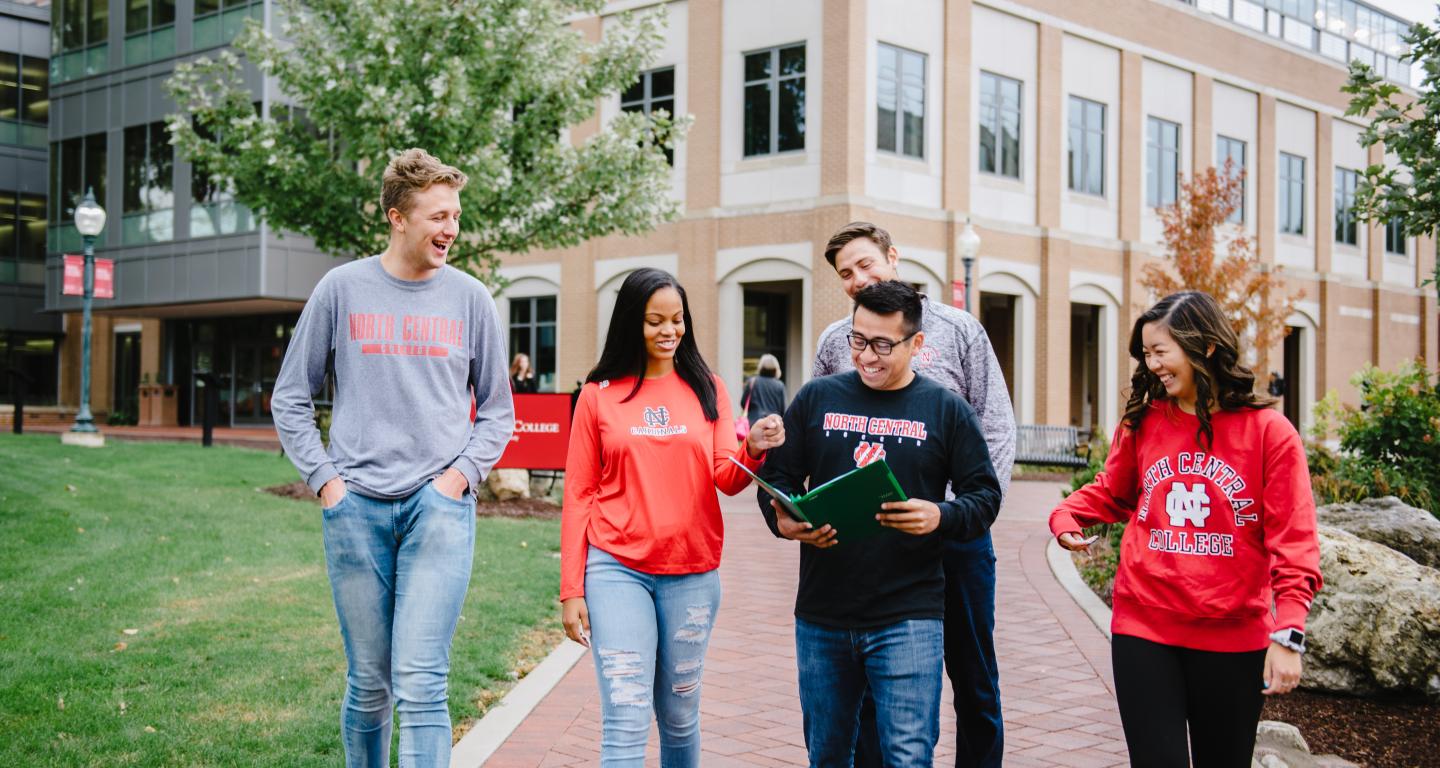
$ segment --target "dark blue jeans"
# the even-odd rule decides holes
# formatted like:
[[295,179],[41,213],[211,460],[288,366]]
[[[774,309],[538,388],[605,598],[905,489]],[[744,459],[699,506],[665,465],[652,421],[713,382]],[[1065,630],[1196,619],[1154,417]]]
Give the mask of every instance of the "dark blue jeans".
[[860,703],[868,690],[878,704],[878,742],[886,768],[932,768],[934,748],[938,740],[941,691],[943,624],[937,619],[912,619],[869,630],[844,630],[817,625],[797,618],[795,631],[803,725],[811,768],[849,768],[854,758]]
[[[944,623],[944,665],[952,685],[957,723],[956,767],[961,768],[999,768],[1003,754],[1003,727],[996,656],[994,648],[995,558],[991,535],[987,534],[967,542],[946,542],[943,559],[946,581],[946,613]],[[867,695],[862,707],[860,733],[854,764],[855,768],[881,768],[883,763],[876,729],[875,702]]]

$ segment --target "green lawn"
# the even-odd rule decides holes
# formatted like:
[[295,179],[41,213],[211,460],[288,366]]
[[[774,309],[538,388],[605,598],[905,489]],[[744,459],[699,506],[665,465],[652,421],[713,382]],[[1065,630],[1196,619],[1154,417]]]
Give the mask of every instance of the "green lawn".
[[[0,730],[6,765],[331,766],[340,764],[339,705],[343,691],[344,658],[325,571],[318,507],[256,490],[297,478],[289,462],[273,453],[219,447],[111,442],[104,450],[63,447],[54,435],[0,436]],[[478,714],[477,701],[491,701],[511,680],[522,652],[537,653],[536,628],[557,625],[558,522],[480,519],[473,578],[452,653],[451,712],[457,724]]]

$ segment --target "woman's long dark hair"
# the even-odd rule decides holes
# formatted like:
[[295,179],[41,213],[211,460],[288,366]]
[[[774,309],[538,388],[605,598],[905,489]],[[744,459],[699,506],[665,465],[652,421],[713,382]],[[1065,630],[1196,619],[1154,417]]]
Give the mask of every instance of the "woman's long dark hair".
[[1165,297],[1136,320],[1130,337],[1129,350],[1137,365],[1131,381],[1131,389],[1123,420],[1132,431],[1137,431],[1152,402],[1167,399],[1167,393],[1158,376],[1149,370],[1144,358],[1143,327],[1150,323],[1157,323],[1168,330],[1193,367],[1196,392],[1195,412],[1200,424],[1196,434],[1197,441],[1208,447],[1213,444],[1213,431],[1210,415],[1214,404],[1221,410],[1258,409],[1270,407],[1276,400],[1254,392],[1255,374],[1239,362],[1238,338],[1217,302],[1208,294],[1197,291],[1183,291]]
[[643,383],[648,361],[643,325],[646,305],[652,295],[663,288],[674,288],[681,298],[685,331],[678,344],[674,359],[675,370],[696,394],[707,420],[714,422],[719,416],[716,401],[716,389],[712,372],[699,352],[686,292],[673,276],[661,269],[641,268],[629,274],[620,287],[600,359],[587,376],[586,383],[635,376],[635,385],[622,402],[635,398]]

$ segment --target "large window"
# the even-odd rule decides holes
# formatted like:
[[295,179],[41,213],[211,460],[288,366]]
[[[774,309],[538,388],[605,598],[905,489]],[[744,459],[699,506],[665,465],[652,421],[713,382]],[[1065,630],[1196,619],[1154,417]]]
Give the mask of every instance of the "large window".
[[49,191],[48,202],[50,231],[46,248],[52,252],[75,252],[81,247],[81,239],[73,224],[74,209],[88,189],[93,189],[96,199],[103,207],[106,203],[106,165],[107,149],[105,132],[51,143]]
[[51,79],[56,83],[105,71],[108,64],[109,0],[57,0],[52,4],[51,19],[52,42]]
[[123,135],[123,196],[122,243],[127,245],[167,241],[174,239],[173,151],[163,121],[126,128]]
[[882,43],[878,47],[877,112],[877,149],[923,160],[925,150],[926,55]]
[[1178,197],[1180,145],[1180,124],[1150,116],[1147,121],[1146,156],[1146,202],[1148,206],[1156,208],[1175,204]]
[[[57,403],[59,361],[57,337],[0,330],[0,372],[17,369],[28,377],[29,382],[26,386],[26,404],[48,406]],[[17,395],[16,386],[18,382],[15,377],[4,375],[0,377],[0,402],[14,404]]]
[[44,284],[44,272],[46,227],[45,216],[45,197],[0,190],[0,283]]
[[45,59],[22,56],[14,53],[0,53],[0,143],[45,148],[47,140],[49,107],[48,63]]
[[556,296],[514,298],[509,301],[510,320],[509,324],[511,357],[517,354],[527,354],[535,374],[539,392],[556,392]]
[[[675,113],[675,67],[666,67],[643,72],[635,83],[621,95],[621,110],[627,112],[635,112],[650,116],[654,111],[662,110],[673,117]],[[664,151],[668,162],[674,164],[673,150],[665,147]]]
[[748,53],[744,57],[744,153],[746,157],[805,149],[806,49],[804,43]]
[[1021,93],[1021,81],[986,72],[980,72],[980,114],[979,118],[980,170],[984,172],[1019,179],[1021,167],[1020,155],[1022,120]]
[[137,64],[172,56],[175,52],[175,0],[126,0],[126,36],[124,44],[124,61],[126,65]]
[[1105,196],[1105,105],[1072,95],[1069,99],[1068,177],[1069,189],[1090,195]]
[[1288,234],[1301,235],[1305,234],[1305,162],[1305,158],[1282,152],[1279,159],[1280,195],[1279,208],[1280,232]]
[[1404,218],[1399,216],[1394,216],[1387,221],[1385,229],[1385,249],[1387,253],[1408,258],[1406,238],[1404,230]]
[[1354,246],[1358,244],[1358,227],[1354,209],[1355,203],[1355,193],[1358,180],[1358,172],[1340,167],[1335,167],[1334,194],[1335,242]]
[[[255,217],[247,206],[237,201],[233,180],[211,175],[207,168],[197,163],[191,163],[191,174],[190,237],[194,238],[233,234],[253,230],[256,224]],[[199,123],[194,122],[195,130],[203,137],[213,140],[214,134]],[[306,119],[301,109],[291,109],[288,118],[304,123]],[[275,104],[272,108],[272,113],[284,107]],[[258,114],[260,106],[255,102],[255,108]]]
[[246,17],[263,20],[263,2],[259,0],[195,0],[192,48],[197,50],[229,44],[243,28]]
[[1221,135],[1217,137],[1216,167],[1222,174],[1228,172],[1240,178],[1240,198],[1237,205],[1228,218],[1231,223],[1243,224],[1245,220],[1245,202],[1247,183],[1246,142]]

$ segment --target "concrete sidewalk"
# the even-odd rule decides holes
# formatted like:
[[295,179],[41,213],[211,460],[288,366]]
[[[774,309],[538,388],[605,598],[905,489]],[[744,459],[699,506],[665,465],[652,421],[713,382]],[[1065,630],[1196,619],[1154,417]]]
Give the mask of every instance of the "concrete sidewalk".
[[[1014,484],[993,532],[998,562],[997,639],[1006,730],[1006,766],[1059,766],[1082,768],[1127,765],[1127,757],[1113,695],[1108,641],[1054,579],[1044,557],[1049,535],[1044,522],[1060,497],[1057,483],[1021,482]],[[722,499],[728,537],[721,570],[724,595],[706,664],[701,709],[705,768],[806,765],[797,689],[792,615],[799,546],[773,538],[757,512],[749,490],[736,499]],[[583,657],[484,765],[494,768],[524,768],[598,765],[600,706],[591,656]],[[953,766],[954,720],[947,681],[935,766]],[[658,742],[652,725],[648,765],[658,765]]]

